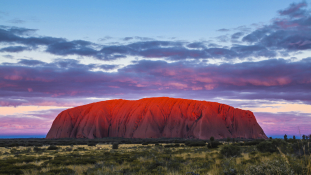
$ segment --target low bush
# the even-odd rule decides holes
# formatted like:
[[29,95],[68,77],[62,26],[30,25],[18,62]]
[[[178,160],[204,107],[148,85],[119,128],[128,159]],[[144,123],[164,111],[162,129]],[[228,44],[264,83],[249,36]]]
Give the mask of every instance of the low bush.
[[49,150],[58,150],[58,147],[53,145],[51,145],[46,149]]
[[262,162],[259,164],[251,165],[246,168],[244,173],[242,174],[257,175],[269,174],[284,175],[290,175],[294,174],[294,171],[288,165],[285,160],[281,159],[273,159],[275,160],[270,160],[263,162]]
[[150,143],[146,142],[143,142],[142,145],[148,145]]
[[207,147],[210,148],[218,148],[219,145],[221,145],[223,144],[218,141],[212,141],[208,143]]
[[204,141],[186,141],[185,144],[187,146],[193,147],[194,146],[205,146],[206,144],[206,142]]
[[71,169],[67,168],[64,168],[60,169],[54,169],[50,170],[46,173],[44,174],[51,175],[55,175],[53,174],[62,175],[74,175],[75,173],[75,171]]
[[259,143],[256,147],[257,147],[258,151],[263,152],[268,152],[272,153],[278,151],[276,145],[272,144],[270,141],[267,141]]
[[262,142],[266,140],[263,139],[257,139],[259,140],[255,140],[242,143],[239,143],[240,146],[250,146],[257,145]]
[[241,154],[241,150],[239,146],[235,145],[225,145],[225,146],[221,148],[220,153],[225,156],[227,157],[231,157],[240,156]]
[[176,143],[174,144],[170,144],[164,145],[164,148],[169,148],[176,147],[180,147],[180,144]]
[[96,146],[96,143],[88,143],[88,146]]
[[12,148],[10,151],[11,154],[18,154],[20,151],[15,148]]
[[72,151],[73,150],[72,147],[68,147],[64,150],[68,151]]
[[37,152],[44,151],[44,148],[42,148],[42,149],[36,146],[36,147],[33,148],[34,152]]
[[118,143],[113,143],[112,148],[113,149],[118,149],[119,145]]

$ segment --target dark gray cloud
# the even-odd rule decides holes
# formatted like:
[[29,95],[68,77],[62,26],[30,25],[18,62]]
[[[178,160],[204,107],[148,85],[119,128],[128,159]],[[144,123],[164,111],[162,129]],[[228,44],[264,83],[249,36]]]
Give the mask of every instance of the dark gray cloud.
[[62,56],[71,55],[75,55],[73,54],[84,56],[93,56],[97,54],[98,52],[90,47],[92,44],[91,42],[80,40],[75,40],[73,41],[61,41],[49,44],[46,50],[48,52],[57,55],[64,55]]
[[231,39],[237,40],[238,39],[245,34],[242,32],[237,32],[231,35]]
[[23,65],[32,66],[43,65],[47,63],[37,60],[33,60],[25,59],[21,59],[18,63]]
[[187,47],[190,48],[198,49],[199,48],[203,49],[207,47],[204,43],[200,42],[195,42],[188,44]]
[[30,29],[18,27],[12,27],[0,25],[0,29],[3,29],[10,33],[14,34],[15,35],[24,36],[28,36],[33,34],[38,30],[34,29]]
[[308,3],[303,2],[301,3],[295,3],[291,4],[289,8],[279,11],[281,17],[273,20],[272,24],[266,25],[258,29],[243,37],[242,41],[250,43],[254,45],[260,45],[275,51],[284,50],[288,53],[306,50],[311,50],[311,15],[310,10],[306,8]]
[[9,47],[2,48],[1,47],[0,52],[21,52],[26,50],[30,50],[30,48],[21,46],[11,46]]
[[[21,44],[23,48],[8,48],[3,50],[20,51],[27,48],[35,49],[39,46],[45,46],[45,52],[61,56],[76,55],[93,57],[100,60],[114,60],[131,56],[147,58],[161,58],[171,60],[200,59],[240,59],[245,60],[253,59],[257,57],[262,57],[273,58],[277,56],[287,56],[293,53],[311,49],[311,14],[307,7],[306,2],[291,4],[287,9],[279,11],[280,16],[272,20],[270,24],[263,26],[249,33],[250,28],[245,26],[241,26],[233,30],[238,32],[231,34],[222,35],[217,38],[219,42],[225,42],[232,46],[224,46],[208,43],[203,41],[199,42],[179,41],[162,41],[149,38],[136,36],[123,38],[126,42],[120,43],[112,43],[101,45],[83,40],[74,40],[70,41],[64,38],[60,38],[43,36],[34,36],[30,34],[37,30],[21,28],[14,27],[0,26],[0,43],[13,44]],[[229,29],[221,29],[218,31],[226,31]]]
[[[11,28],[3,29],[0,29],[0,42],[6,43],[22,44],[26,46],[15,47],[16,51],[21,51],[27,47],[35,50],[40,45],[46,46],[46,52],[56,55],[65,56],[71,55],[90,56],[102,60],[114,60],[127,57],[128,56],[135,56],[147,58],[163,58],[171,60],[181,60],[190,58],[195,59],[217,59],[221,58],[228,59],[243,59],[248,57],[257,56],[257,52],[253,53],[245,47],[246,49],[236,52],[236,48],[227,48],[219,46],[215,44],[206,46],[206,42],[195,42],[191,43],[182,41],[171,41],[143,40],[137,41],[127,44],[103,45],[103,46],[90,42],[82,40],[77,40],[69,41],[63,38],[45,37],[36,37],[32,36],[28,37],[24,37],[25,33],[33,32],[33,29],[28,30],[21,28]],[[260,54],[270,56],[273,54]],[[245,50],[248,52],[242,53]],[[12,52],[13,48],[11,48]],[[101,49],[94,49],[99,48]]]
[[119,67],[118,65],[102,65],[98,67],[105,70],[110,70],[115,69]]
[[125,41],[133,40],[135,38],[133,37],[126,37],[122,39]]
[[223,29],[219,29],[216,31],[223,32],[227,32],[231,30],[229,29],[221,28]]

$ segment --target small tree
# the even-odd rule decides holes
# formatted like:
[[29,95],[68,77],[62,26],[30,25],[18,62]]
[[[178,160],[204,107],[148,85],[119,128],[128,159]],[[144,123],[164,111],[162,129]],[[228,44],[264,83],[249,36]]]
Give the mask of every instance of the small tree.
[[210,141],[214,141],[215,140],[213,136],[211,138],[210,136]]
[[269,137],[270,140],[272,140],[272,137]]
[[284,140],[287,141],[288,139],[286,133],[284,136]]
[[303,135],[302,138],[304,140],[306,140],[306,135]]
[[294,134],[293,136],[293,140],[297,139],[296,138]]

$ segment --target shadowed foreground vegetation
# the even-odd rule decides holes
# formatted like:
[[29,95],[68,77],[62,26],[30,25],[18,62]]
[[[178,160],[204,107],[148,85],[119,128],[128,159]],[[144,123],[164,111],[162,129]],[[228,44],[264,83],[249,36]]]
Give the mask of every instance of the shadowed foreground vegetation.
[[6,139],[0,140],[0,174],[43,174],[52,175],[56,174],[71,175],[81,175],[85,174],[90,175],[115,174],[139,174],[143,175],[150,174],[185,174],[194,175],[198,174],[229,175],[241,174],[252,175],[262,175],[266,174],[275,175],[302,174],[311,175],[311,144],[310,140],[289,140],[285,141],[282,139],[258,140],[237,140],[228,139],[220,141],[200,140],[172,139],[134,139],[107,138],[94,140],[80,139],[59,139],[55,140],[37,139]]

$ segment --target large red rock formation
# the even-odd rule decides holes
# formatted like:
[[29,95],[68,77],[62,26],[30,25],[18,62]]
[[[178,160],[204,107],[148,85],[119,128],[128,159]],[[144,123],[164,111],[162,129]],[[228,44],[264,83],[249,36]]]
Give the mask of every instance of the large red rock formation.
[[239,137],[244,138],[262,138],[267,139],[267,137],[262,129],[257,122],[252,112],[239,109],[226,105],[213,102],[191,100],[163,97],[157,98],[146,98],[138,100],[110,100],[89,104],[68,109],[60,113],[54,121],[51,128],[46,137],[47,139],[56,138],[94,138],[113,137],[136,138],[159,138],[163,137],[170,138],[189,138],[208,139],[212,136],[217,139],[230,137],[235,138]]

